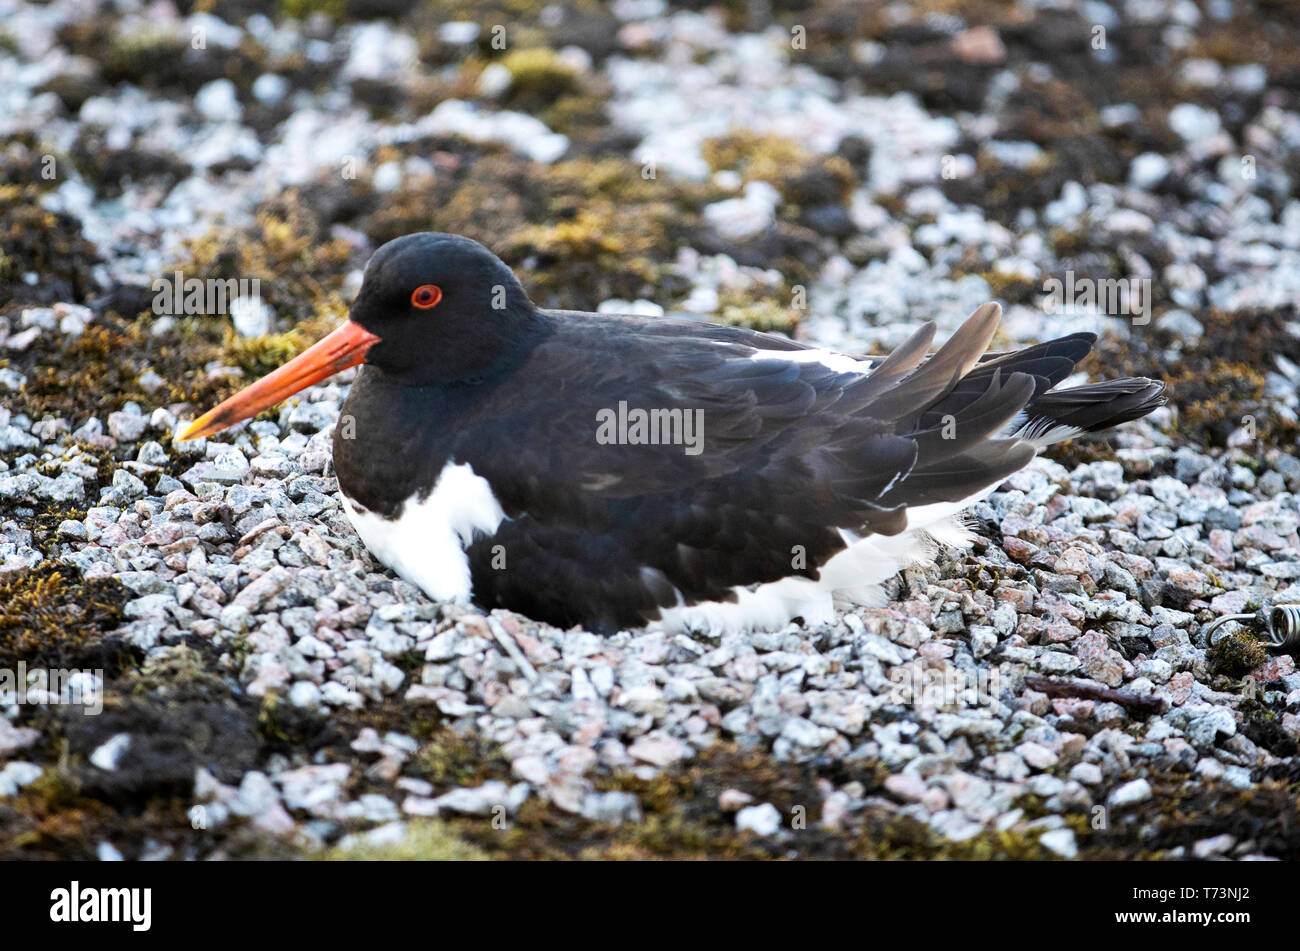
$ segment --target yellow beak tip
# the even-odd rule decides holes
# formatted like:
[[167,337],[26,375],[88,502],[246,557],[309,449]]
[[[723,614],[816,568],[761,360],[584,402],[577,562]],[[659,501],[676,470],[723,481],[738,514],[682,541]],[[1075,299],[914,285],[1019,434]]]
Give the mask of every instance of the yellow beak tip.
[[192,422],[186,429],[186,430],[177,437],[177,441],[184,442],[196,439],[203,428],[201,418]]

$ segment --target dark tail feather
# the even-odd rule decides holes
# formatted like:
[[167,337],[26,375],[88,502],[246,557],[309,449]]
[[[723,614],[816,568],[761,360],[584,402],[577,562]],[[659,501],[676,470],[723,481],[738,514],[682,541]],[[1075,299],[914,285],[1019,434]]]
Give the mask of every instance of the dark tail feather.
[[986,391],[993,374],[1023,373],[1032,377],[1035,383],[1034,395],[1042,395],[1066,378],[1090,351],[1097,335],[1089,333],[1077,333],[1010,353],[988,354],[949,391],[937,402],[928,407],[919,422],[920,428],[929,428],[938,424],[947,415],[956,415],[967,405]]
[[1057,426],[1068,427],[1087,432],[1097,432],[1144,416],[1166,403],[1165,383],[1145,378],[1126,378],[1048,392],[1034,398],[1025,408],[1030,427],[1040,433]]

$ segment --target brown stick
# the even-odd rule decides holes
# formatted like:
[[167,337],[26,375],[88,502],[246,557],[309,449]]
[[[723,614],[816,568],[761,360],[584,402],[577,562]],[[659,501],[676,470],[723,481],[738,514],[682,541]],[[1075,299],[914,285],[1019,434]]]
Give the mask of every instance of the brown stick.
[[1025,687],[1056,697],[1071,697],[1116,703],[1133,712],[1144,715],[1155,715],[1164,711],[1164,699],[1156,696],[1142,696],[1130,692],[1102,687],[1075,680],[1060,680],[1038,675],[1026,675],[1025,680]]

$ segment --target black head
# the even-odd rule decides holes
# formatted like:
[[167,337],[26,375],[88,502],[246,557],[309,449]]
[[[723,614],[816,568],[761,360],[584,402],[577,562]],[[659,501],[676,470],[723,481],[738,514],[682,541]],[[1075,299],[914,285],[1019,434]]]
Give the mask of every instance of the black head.
[[458,235],[430,232],[402,236],[381,246],[368,261],[359,295],[351,308],[350,319],[381,339],[367,351],[365,362],[407,385],[432,385],[470,380],[490,372],[502,359],[527,344],[543,320],[509,267],[480,243]]

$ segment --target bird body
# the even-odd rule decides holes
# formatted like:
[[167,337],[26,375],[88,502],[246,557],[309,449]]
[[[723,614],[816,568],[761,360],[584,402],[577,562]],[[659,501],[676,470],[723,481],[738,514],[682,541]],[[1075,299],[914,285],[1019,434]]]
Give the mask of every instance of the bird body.
[[546,622],[604,632],[648,624],[715,631],[774,628],[800,617],[808,624],[831,620],[836,606],[880,602],[879,582],[933,556],[938,544],[962,545],[970,539],[958,515],[1053,441],[1139,417],[1163,403],[1163,384],[1137,378],[1053,391],[1091,349],[1094,336],[1079,333],[1001,356],[986,353],[1000,314],[996,303],[981,306],[937,353],[928,353],[936,329],[928,323],[886,358],[859,360],[751,330],[681,320],[543,310],[533,306],[508,268],[481,245],[456,236],[420,233],[391,241],[372,256],[349,323],[308,352],[197,421],[188,436],[214,431],[343,366],[364,360],[334,433],[334,464],[348,517],[371,553],[432,598],[509,608]]

